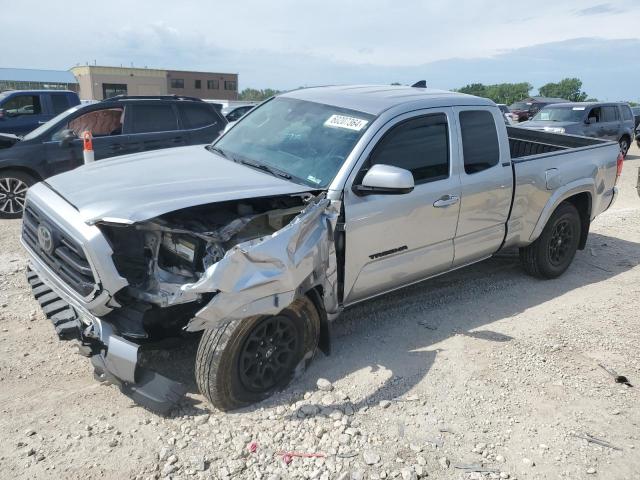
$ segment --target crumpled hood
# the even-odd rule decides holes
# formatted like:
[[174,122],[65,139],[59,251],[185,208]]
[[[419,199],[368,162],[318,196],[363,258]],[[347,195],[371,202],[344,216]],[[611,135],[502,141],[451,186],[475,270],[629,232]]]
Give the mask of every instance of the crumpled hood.
[[202,145],[159,150],[102,160],[47,179],[46,183],[80,212],[85,222],[92,223],[103,220],[131,223],[146,220],[173,211],[193,206],[238,199],[308,192],[311,188],[232,162],[208,150]]

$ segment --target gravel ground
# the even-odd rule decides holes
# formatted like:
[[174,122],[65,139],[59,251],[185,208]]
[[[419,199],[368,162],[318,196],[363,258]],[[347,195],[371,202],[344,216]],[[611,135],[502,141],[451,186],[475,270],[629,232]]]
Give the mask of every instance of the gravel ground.
[[[136,406],[115,388],[94,381],[88,360],[76,354],[74,342],[60,342],[32,299],[23,274],[26,258],[18,243],[19,221],[0,222],[0,431],[0,478],[111,479],[138,478],[357,479],[374,478],[487,479],[640,479],[640,359],[639,355],[640,203],[635,190],[640,153],[635,145],[624,168],[621,196],[616,205],[594,222],[588,245],[561,279],[541,282],[526,276],[510,253],[347,310],[333,328],[333,354],[327,358],[320,353],[308,371],[282,393],[254,407],[226,414],[210,409],[195,389],[192,365],[196,342],[185,342],[172,350],[155,353],[145,359],[169,374],[187,381],[191,393],[169,417],[160,417]],[[627,376],[635,388],[615,383],[598,363]],[[314,453],[319,457],[283,456],[281,452]],[[611,445],[587,440],[590,435]]]

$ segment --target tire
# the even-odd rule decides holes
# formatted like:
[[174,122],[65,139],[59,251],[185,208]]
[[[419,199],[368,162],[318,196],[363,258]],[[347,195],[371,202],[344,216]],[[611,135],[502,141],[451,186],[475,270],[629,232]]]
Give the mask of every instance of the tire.
[[35,178],[28,174],[18,170],[4,170],[0,172],[0,219],[7,219],[20,218],[23,213],[25,197],[28,188],[38,181]]
[[539,238],[530,245],[520,249],[519,253],[521,262],[526,272],[535,277],[546,279],[557,278],[565,272],[573,260],[579,244],[581,232],[581,222],[579,214],[575,206],[567,202],[563,202],[558,207],[548,221]]
[[320,316],[312,301],[306,296],[295,301],[277,315],[269,316],[262,315],[229,322],[215,329],[205,330],[198,346],[195,369],[196,381],[200,391],[214,407],[224,411],[235,409],[263,400],[290,383],[299,366],[306,367],[311,360],[317,348],[320,334]]
[[628,137],[624,136],[619,141],[620,150],[622,153],[624,158],[626,158],[628,151],[630,147],[630,141]]

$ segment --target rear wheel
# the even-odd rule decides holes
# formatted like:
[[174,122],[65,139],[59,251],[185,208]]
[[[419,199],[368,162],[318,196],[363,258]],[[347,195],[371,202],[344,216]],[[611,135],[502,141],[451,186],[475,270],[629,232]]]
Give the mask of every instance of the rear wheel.
[[564,201],[558,207],[547,223],[539,238],[530,245],[520,249],[520,260],[527,273],[536,277],[549,279],[558,277],[566,271],[573,259],[578,247],[581,231],[581,222],[579,214],[574,205]]
[[29,187],[38,181],[33,177],[23,172],[15,170],[5,170],[0,172],[0,218],[8,219],[11,218],[20,218],[23,213],[26,193]]
[[196,381],[201,392],[217,409],[230,410],[251,404],[266,398],[285,386],[291,381],[298,366],[305,366],[311,359],[318,345],[320,326],[320,317],[313,303],[308,298],[304,297],[295,301],[277,315],[257,316],[232,321],[216,329],[205,330],[199,344],[196,360]]
[[626,137],[622,137],[619,141],[620,150],[623,155],[623,157],[627,157],[626,156],[630,147],[630,140]]

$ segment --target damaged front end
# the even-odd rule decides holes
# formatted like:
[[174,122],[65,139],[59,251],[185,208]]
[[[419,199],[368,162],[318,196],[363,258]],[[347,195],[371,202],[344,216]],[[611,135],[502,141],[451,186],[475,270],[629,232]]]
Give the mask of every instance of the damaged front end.
[[[126,285],[109,295],[111,312],[98,315],[90,313],[59,288],[59,275],[36,268],[27,275],[39,302],[45,289],[51,292],[42,306],[62,336],[72,331],[81,341],[81,352],[91,358],[99,378],[116,384],[137,402],[156,411],[165,412],[186,392],[183,385],[138,365],[139,350],[153,344],[155,340],[218,327],[222,322],[258,315],[275,315],[312,289],[320,291],[324,309],[329,314],[338,312],[337,272],[334,235],[340,209],[339,202],[329,200],[321,195],[301,194],[223,202],[187,208],[135,223],[104,219],[94,223],[111,247],[110,259]],[[58,310],[48,301],[55,296]]]

